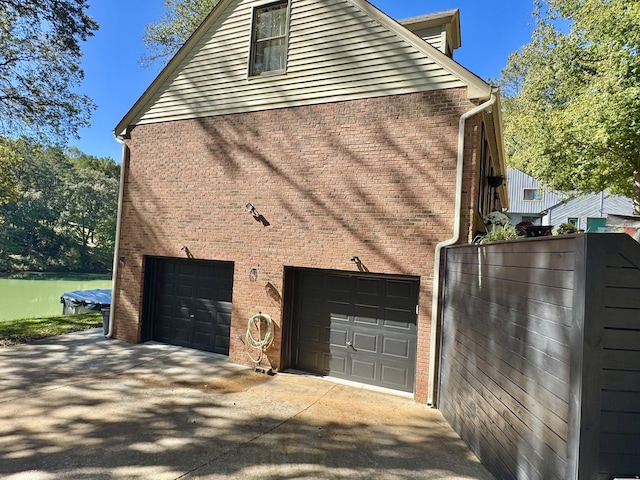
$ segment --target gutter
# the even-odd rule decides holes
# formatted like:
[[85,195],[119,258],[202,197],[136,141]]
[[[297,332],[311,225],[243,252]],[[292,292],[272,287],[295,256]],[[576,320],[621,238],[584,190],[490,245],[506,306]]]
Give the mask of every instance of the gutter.
[[460,231],[462,200],[462,190],[464,159],[464,142],[466,120],[471,117],[491,107],[497,101],[497,97],[493,92],[489,100],[461,115],[459,122],[457,157],[456,184],[454,215],[454,229],[452,237],[441,242],[436,245],[434,255],[434,265],[432,303],[431,332],[429,366],[429,386],[427,404],[434,405],[434,400],[436,389],[436,350],[438,343],[440,311],[439,311],[441,255],[443,249],[458,242],[460,238]]
[[104,338],[112,338],[114,327],[114,314],[113,301],[116,290],[116,281],[118,272],[119,258],[119,249],[121,222],[122,207],[124,191],[124,184],[126,168],[128,162],[127,147],[124,141],[114,133],[114,138],[122,147],[121,166],[120,175],[116,225],[114,253],[112,268],[112,296],[109,317],[109,322],[108,331]]

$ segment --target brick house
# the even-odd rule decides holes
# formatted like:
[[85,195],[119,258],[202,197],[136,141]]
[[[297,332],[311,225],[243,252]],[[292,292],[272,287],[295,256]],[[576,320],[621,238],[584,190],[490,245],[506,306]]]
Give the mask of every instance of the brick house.
[[[437,309],[440,249],[448,243],[467,242],[484,229],[482,218],[489,211],[506,207],[506,186],[489,186],[488,176],[505,176],[499,97],[493,88],[453,60],[452,52],[460,46],[459,12],[455,10],[396,22],[364,0],[222,0],[114,129],[123,146],[122,177],[110,336],[133,342],[153,340],[221,353],[233,362],[282,370],[291,368],[404,392],[421,402],[432,401],[436,371]],[[271,343],[260,348],[269,327],[273,328]],[[248,329],[259,343],[251,347]]]

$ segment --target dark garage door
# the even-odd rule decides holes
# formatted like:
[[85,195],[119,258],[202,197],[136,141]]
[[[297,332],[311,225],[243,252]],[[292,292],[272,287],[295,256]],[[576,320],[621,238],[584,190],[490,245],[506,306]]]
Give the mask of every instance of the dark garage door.
[[331,272],[299,269],[295,271],[293,301],[291,364],[293,368],[363,383],[409,392],[413,392],[415,374],[417,308],[419,280],[414,278]]
[[146,266],[147,272],[145,294],[147,318],[145,320],[150,337],[156,341],[228,355],[229,347],[232,300],[233,270],[233,262],[224,262],[167,258],[148,258]]

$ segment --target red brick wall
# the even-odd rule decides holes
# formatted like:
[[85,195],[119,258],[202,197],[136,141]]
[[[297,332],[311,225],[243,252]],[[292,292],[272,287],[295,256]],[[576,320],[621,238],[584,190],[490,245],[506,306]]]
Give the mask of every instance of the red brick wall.
[[[184,257],[181,247],[186,245],[195,258],[235,261],[230,361],[250,364],[242,343],[235,335],[244,336],[248,316],[261,311],[270,314],[277,325],[276,340],[267,356],[273,367],[280,366],[280,337],[282,324],[283,266],[290,266],[357,271],[350,258],[356,254],[371,272],[420,276],[420,311],[418,321],[418,355],[415,399],[426,400],[430,341],[432,275],[435,244],[452,236],[458,121],[461,114],[474,106],[466,98],[465,88],[414,94],[136,126],[127,141],[130,157],[123,206],[119,257],[125,257],[120,266],[114,300],[116,338],[140,342],[143,265],[143,255]],[[467,121],[467,177],[475,173],[476,118]],[[462,236],[468,235],[472,203],[468,195],[464,196]],[[267,228],[254,220],[244,207],[250,201],[271,224]],[[249,281],[249,270],[258,268],[258,282]],[[465,181],[465,192],[473,191],[474,180]],[[269,282],[276,288],[269,295],[264,286]]]

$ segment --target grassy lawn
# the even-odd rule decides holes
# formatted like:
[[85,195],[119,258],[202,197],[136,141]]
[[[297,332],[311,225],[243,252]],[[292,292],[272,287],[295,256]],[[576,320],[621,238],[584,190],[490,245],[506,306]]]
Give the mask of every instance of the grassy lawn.
[[0,322],[0,346],[8,346],[32,341],[43,338],[86,329],[94,328],[102,326],[102,317],[100,312],[72,315],[56,315],[56,316],[9,320]]

